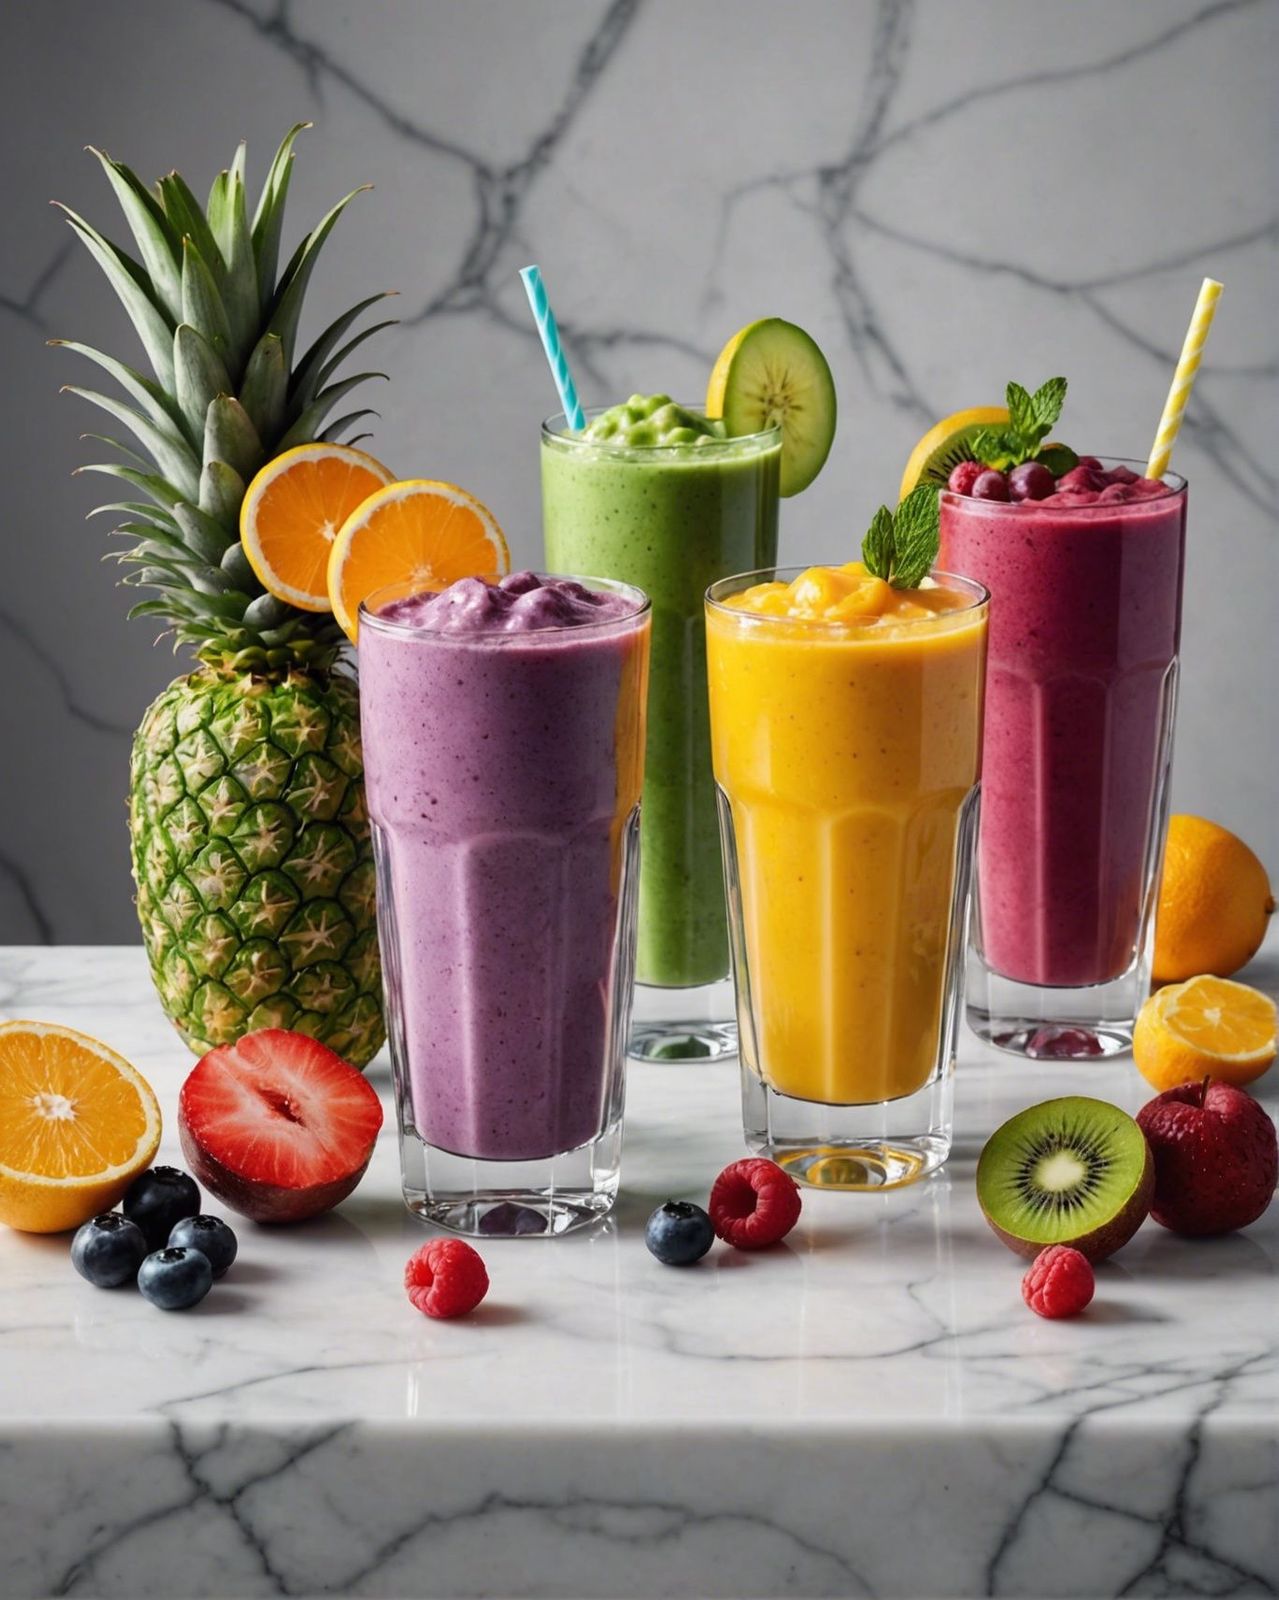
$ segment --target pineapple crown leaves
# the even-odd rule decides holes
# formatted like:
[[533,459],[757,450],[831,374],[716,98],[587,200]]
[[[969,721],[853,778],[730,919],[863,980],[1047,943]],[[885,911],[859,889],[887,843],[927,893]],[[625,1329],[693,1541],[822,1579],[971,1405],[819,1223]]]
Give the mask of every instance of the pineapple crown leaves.
[[165,618],[177,642],[192,644],[205,660],[264,668],[331,665],[343,638],[333,618],[293,608],[264,592],[237,539],[239,512],[248,481],[267,460],[299,443],[341,439],[367,408],[329,420],[338,403],[363,382],[386,375],[371,371],[338,378],[338,369],[364,341],[394,324],[389,318],[352,331],[362,315],[387,295],[373,294],[342,314],[296,359],[297,339],[305,296],[320,252],[345,208],[363,189],[346,194],[298,244],[281,272],[279,260],[295,140],[309,124],[299,122],[284,135],[250,217],[243,143],[229,168],[218,174],[203,208],[182,176],[173,171],[149,189],[127,166],[94,149],[137,248],[136,259],[66,206],[66,219],[103,272],[129,315],[151,368],[150,376],[113,356],[71,339],[50,341],[87,359],[109,374],[121,395],[68,384],[67,390],[94,404],[124,426],[132,440],[87,434],[109,445],[115,457],[77,469],[114,477],[146,498],[99,506],[120,519],[113,531],[133,542],[113,557],[128,568],[123,583],[157,591],[129,614]]

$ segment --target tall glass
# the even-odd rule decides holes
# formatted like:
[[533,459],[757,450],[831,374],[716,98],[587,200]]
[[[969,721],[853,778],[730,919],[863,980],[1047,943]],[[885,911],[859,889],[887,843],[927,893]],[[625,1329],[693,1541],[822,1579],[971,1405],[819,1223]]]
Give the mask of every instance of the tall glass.
[[403,1193],[408,1208],[432,1224],[481,1235],[560,1233],[594,1221],[611,1209],[618,1185],[625,1049],[633,982],[638,819],[643,763],[650,608],[639,590],[591,579],[587,587],[615,590],[633,603],[629,612],[607,621],[518,633],[444,633],[379,616],[378,609],[400,593],[382,592],[361,608],[359,650],[364,759],[377,869],[379,926],[399,1120]]
[[717,1057],[736,1050],[722,870],[709,746],[703,596],[714,580],[776,560],[780,438],[777,428],[744,438],[705,440],[696,445],[634,447],[581,439],[557,416],[543,425],[541,455],[546,554],[551,570],[597,573],[638,586],[651,597],[653,609],[649,728],[642,822],[636,1014],[631,1040],[632,1054],[667,1060]]
[[992,597],[977,898],[967,988],[968,1021],[980,1038],[1028,1057],[1083,1058],[1130,1049],[1135,1017],[1149,990],[1154,914],[1165,829],[1177,680],[1186,512],[1186,481],[1169,474],[1164,496],[1066,506],[1000,503],[941,493],[941,561],[987,585]]
[[714,770],[719,789],[740,1035],[743,1113],[747,1144],[809,1185],[837,1189],[881,1188],[911,1182],[942,1165],[950,1150],[953,1077],[977,803],[988,596],[980,584],[939,572],[936,581],[964,597],[960,607],[915,618],[837,623],[744,612],[722,602],[759,582],[793,580],[803,568],[740,575],[712,587],[707,598],[709,678]]

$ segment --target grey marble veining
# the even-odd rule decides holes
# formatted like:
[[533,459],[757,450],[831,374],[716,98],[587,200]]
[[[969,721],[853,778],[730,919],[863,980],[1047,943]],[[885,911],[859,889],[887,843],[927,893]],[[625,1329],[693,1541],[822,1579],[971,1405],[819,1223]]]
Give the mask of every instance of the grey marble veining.
[[81,525],[94,486],[69,477],[93,417],[55,388],[83,377],[73,359],[44,348],[53,334],[129,350],[119,308],[44,202],[57,196],[105,225],[114,206],[84,143],[103,145],[149,175],[177,164],[201,187],[244,135],[257,173],[280,130],[298,116],[318,123],[302,143],[290,207],[295,231],[345,189],[376,180],[335,234],[316,281],[317,317],[384,285],[399,287],[401,324],[376,350],[389,378],[372,447],[399,471],[460,480],[493,506],[521,562],[539,559],[536,420],[555,406],[515,271],[540,259],[588,400],[659,386],[695,399],[722,339],[757,314],[785,314],[810,328],[831,357],[841,397],[841,430],[826,472],[783,516],[785,559],[846,557],[924,425],[959,405],[998,398],[1007,377],[1071,376],[1070,437],[1085,447],[1140,456],[1151,438],[1199,277],[1210,271],[1227,287],[1176,463],[1191,479],[1191,546],[1175,803],[1235,826],[1279,872],[1273,727],[1277,346],[1273,290],[1279,203],[1272,77],[1279,41],[1279,0],[799,0],[781,10],[766,0],[541,0],[538,5],[437,0],[129,0],[109,8],[49,0],[6,13],[6,230],[0,244],[0,338],[6,376],[0,421],[8,495],[0,639],[4,763],[0,793],[0,940],[132,940],[123,810],[129,730],[176,666],[142,623],[126,627],[97,524]]
[[[69,1268],[66,1239],[0,1234],[0,1588],[8,1598],[280,1595],[645,1597],[1266,1595],[1279,1592],[1279,1205],[1246,1232],[1218,1240],[1180,1241],[1151,1223],[1098,1274],[1097,1299],[1082,1320],[1053,1324],[1031,1316],[1018,1293],[1023,1265],[992,1237],[975,1206],[973,1167],[986,1133],[1020,1105],[1081,1087],[1135,1111],[1149,1095],[1130,1062],[1077,1069],[1022,1066],[962,1036],[955,1153],[939,1180],[883,1196],[812,1196],[785,1247],[753,1257],[719,1248],[689,1272],[660,1268],[642,1246],[644,1218],[667,1195],[703,1198],[713,1174],[741,1153],[734,1069],[632,1067],[622,1191],[615,1220],[591,1237],[486,1243],[491,1296],[471,1320],[431,1324],[407,1304],[402,1263],[425,1235],[402,1208],[389,1126],[360,1189],[330,1217],[288,1231],[240,1225],[241,1257],[195,1312],[165,1316],[131,1293],[94,1291]],[[0,1015],[32,1015],[87,1028],[122,1050],[156,1086],[166,1123],[161,1158],[181,1162],[174,1121],[177,1090],[190,1061],[160,1015],[137,948],[0,951]],[[1279,991],[1279,934],[1247,976]],[[1257,1087],[1273,1115],[1279,1083]],[[390,1080],[383,1060],[370,1073],[385,1094]]]

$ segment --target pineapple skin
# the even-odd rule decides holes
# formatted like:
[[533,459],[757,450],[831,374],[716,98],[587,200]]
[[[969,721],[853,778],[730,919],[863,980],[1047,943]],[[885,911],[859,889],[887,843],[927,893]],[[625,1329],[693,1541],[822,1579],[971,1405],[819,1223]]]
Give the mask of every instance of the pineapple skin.
[[375,910],[375,869],[364,792],[356,684],[340,671],[292,667],[272,673],[206,665],[170,684],[148,708],[132,744],[129,816],[136,903],[155,986],[164,1010],[192,1051],[199,1054],[262,1027],[284,1027],[312,1035],[359,1068],[369,1063],[385,1038]]
[[283,222],[300,122],[284,134],[254,207],[247,196],[245,146],[215,179],[204,205],[176,171],[147,186],[124,164],[94,150],[129,226],[136,258],[65,206],[66,219],[117,294],[137,334],[152,375],[78,341],[53,340],[108,373],[120,394],[67,386],[128,430],[132,442],[92,434],[116,456],[78,469],[107,476],[133,498],[110,502],[127,586],[149,593],[129,614],[157,619],[201,664],[158,696],[134,737],[130,807],[132,862],[142,932],[162,1007],[197,1053],[267,1025],[311,1033],[359,1067],[371,1060],[385,1037],[374,905],[374,870],[363,790],[356,687],[339,665],[345,639],[331,614],[302,611],[263,589],[238,538],[245,488],[264,464],[298,443],[344,438],[368,408],[329,420],[343,398],[378,373],[337,374],[353,351],[392,322],[361,323],[380,291],[338,315],[303,353],[296,346],[303,305],[319,252],[357,189],[332,207],[280,267]]

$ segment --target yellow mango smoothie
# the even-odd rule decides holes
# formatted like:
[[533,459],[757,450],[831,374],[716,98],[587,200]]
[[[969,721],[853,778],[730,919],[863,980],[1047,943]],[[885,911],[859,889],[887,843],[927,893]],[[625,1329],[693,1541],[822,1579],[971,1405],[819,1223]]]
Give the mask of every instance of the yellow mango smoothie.
[[[728,580],[708,595],[708,654],[713,766],[719,790],[729,872],[743,1069],[779,1095],[832,1107],[875,1105],[913,1096],[951,1066],[966,904],[966,879],[979,770],[988,595],[972,581],[940,573],[902,589],[854,563]],[[878,1176],[847,1188],[907,1179]]]

